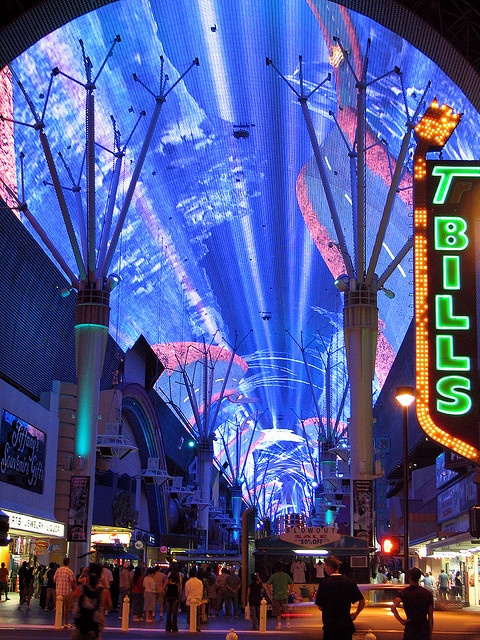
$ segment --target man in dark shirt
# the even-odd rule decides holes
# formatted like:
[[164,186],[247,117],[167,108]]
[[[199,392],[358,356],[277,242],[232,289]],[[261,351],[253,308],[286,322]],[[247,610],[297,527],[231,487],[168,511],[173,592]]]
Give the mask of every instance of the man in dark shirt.
[[49,567],[46,573],[46,595],[45,608],[51,610],[55,609],[56,601],[56,587],[54,579],[55,572],[56,570],[56,566],[54,562],[50,562]]
[[[334,556],[329,556],[324,561],[326,577],[319,582],[315,604],[322,610],[323,631],[323,640],[352,640],[355,629],[353,622],[364,607],[365,600],[356,583],[353,579],[340,574],[340,560]],[[353,603],[358,603],[355,612],[351,613],[351,607]]]
[[233,609],[234,617],[238,619],[238,592],[241,586],[241,578],[237,575],[234,567],[232,567],[225,581],[225,592],[224,596],[226,612],[226,618],[230,617],[233,604]]
[[[419,581],[422,576],[420,569],[414,567],[409,570],[408,575],[409,586],[401,590],[395,599],[391,608],[395,617],[405,628],[403,638],[405,640],[431,640],[433,629],[433,610],[434,606],[433,595],[430,591],[419,585]],[[398,613],[397,608],[402,601],[406,619],[402,618]]]

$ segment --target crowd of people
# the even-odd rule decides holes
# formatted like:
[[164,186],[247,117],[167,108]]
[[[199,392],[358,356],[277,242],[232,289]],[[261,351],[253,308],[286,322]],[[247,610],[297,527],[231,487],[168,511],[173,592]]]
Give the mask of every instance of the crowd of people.
[[[448,573],[442,568],[437,578],[433,576],[432,572],[428,571],[422,574],[420,581],[421,586],[431,592],[436,598],[445,600],[449,597],[460,600],[464,597],[462,575],[460,571]],[[389,571],[387,567],[380,566],[375,578],[375,583],[380,584],[405,584],[405,575],[402,569],[394,572]]]
[[[318,585],[315,603],[322,612],[323,632],[323,640],[352,640],[355,629],[354,622],[365,606],[365,599],[358,586],[352,578],[341,574],[340,570],[341,562],[335,556],[328,556],[325,560],[325,577],[321,579]],[[399,588],[394,598],[391,610],[396,620],[404,627],[403,640],[431,640],[433,629],[433,619],[434,601],[432,592],[420,585],[420,581],[424,575],[420,569],[413,567],[408,572],[406,581],[408,586]],[[356,604],[356,609],[352,611],[351,607]],[[398,611],[402,604],[402,614]]]
[[[210,617],[238,618],[241,613],[240,589],[241,580],[237,567],[221,568],[205,565],[188,570],[176,564],[146,567],[141,561],[135,566],[129,562],[122,564],[91,564],[75,575],[70,566],[69,558],[65,558],[60,566],[52,562],[48,567],[33,567],[25,561],[18,571],[18,610],[29,610],[32,598],[37,597],[42,608],[52,610],[58,606],[58,597],[62,598],[62,625],[72,630],[72,640],[100,640],[106,614],[117,612],[120,620],[124,614],[123,603],[128,599],[133,621],[151,623],[165,620],[165,630],[170,633],[179,631],[178,616],[180,611],[186,612],[187,626],[200,631]],[[442,570],[436,580],[430,572],[422,573],[417,567],[409,570],[406,581],[402,570],[391,574],[387,568],[380,566],[375,578],[377,584],[394,583],[400,587],[392,608],[395,618],[406,627],[404,638],[430,638],[433,626],[433,598],[447,598],[447,592],[462,598],[463,587],[460,570],[452,577]],[[331,555],[317,568],[315,603],[322,612],[325,639],[350,640],[354,631],[353,621],[363,608],[365,600],[354,580],[340,573],[340,561]],[[282,629],[282,619],[289,627],[287,608],[295,579],[280,562],[270,572],[264,566],[260,573],[253,572],[248,583],[245,616],[251,622],[253,630],[259,630],[261,601],[266,598],[277,621],[277,629]],[[9,573],[3,562],[0,568],[0,598],[9,599]],[[397,610],[401,603],[406,615],[404,619]],[[351,613],[350,606],[357,603],[356,612]]]
[[[181,610],[187,613],[187,624],[190,625],[190,610],[195,604],[197,629],[211,617],[221,616],[238,618],[241,604],[239,596],[241,580],[236,567],[224,568],[216,572],[213,567],[192,568],[190,572],[174,563],[169,566],[146,566],[141,562],[135,565],[129,562],[120,565],[107,563],[99,564],[92,563],[75,575],[70,566],[69,558],[65,558],[61,566],[52,562],[48,567],[40,566],[33,567],[27,561],[23,562],[18,572],[18,609],[29,611],[32,597],[38,598],[40,607],[46,610],[53,610],[57,607],[58,597],[62,596],[62,624],[65,629],[72,629],[72,640],[100,639],[106,616],[111,612],[122,618],[124,600],[128,597],[133,622],[151,623],[165,620],[165,630],[171,632],[178,632],[178,614]],[[3,563],[0,569],[0,599],[3,594],[9,599],[8,572]],[[91,611],[97,612],[92,618]]]
[[190,606],[195,605],[197,613],[197,629],[211,617],[222,615],[226,618],[239,617],[239,593],[241,581],[236,568],[222,569],[218,574],[209,568],[193,568],[188,572],[174,564],[167,568],[155,566],[146,568],[140,564],[135,567],[127,564],[120,569],[120,596],[122,600],[129,595],[134,622],[140,621],[153,622],[157,619],[162,621],[165,615],[167,631],[178,632],[178,611],[186,611],[188,624],[190,624]]

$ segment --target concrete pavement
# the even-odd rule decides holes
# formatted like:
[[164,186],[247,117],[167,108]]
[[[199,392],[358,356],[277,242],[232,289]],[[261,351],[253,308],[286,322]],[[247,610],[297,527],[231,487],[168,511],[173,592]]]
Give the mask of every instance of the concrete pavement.
[[[243,615],[237,619],[224,617],[210,618],[208,622],[201,625],[201,635],[189,631],[185,613],[179,614],[179,633],[169,633],[165,632],[165,620],[147,624],[143,622],[133,622],[130,615],[129,630],[122,630],[122,621],[119,617],[119,612],[112,612],[107,616],[106,627],[102,634],[102,640],[147,640],[160,637],[184,640],[197,634],[205,640],[217,640],[225,638],[232,626],[240,639],[273,637],[285,640],[321,640],[322,636],[320,615],[291,617],[289,629],[276,630],[276,620],[268,617],[266,634],[251,630],[251,622],[245,620]],[[61,640],[69,640],[72,632],[68,629],[56,629],[54,625],[55,615],[53,611],[41,610],[37,599],[32,599],[30,610],[18,611],[18,594],[11,592],[9,601],[0,601],[0,640],[49,640],[53,638]],[[436,619],[433,640],[480,640],[480,607],[469,607],[455,612],[439,612],[434,615]],[[367,607],[356,622],[358,631],[354,636],[354,640],[363,640],[370,626],[374,629],[377,640],[402,640],[403,629],[388,618],[382,609]]]
[[[55,618],[55,612],[41,609],[37,599],[32,599],[30,608],[27,612],[25,604],[22,610],[18,610],[19,596],[15,593],[10,593],[10,601],[0,601],[0,633],[2,640],[6,640],[10,637],[23,638],[69,638],[71,634],[70,630],[62,628],[57,630],[54,626]],[[153,623],[133,622],[130,614],[128,631],[123,631],[119,612],[111,611],[106,618],[106,626],[102,635],[104,640],[129,636],[129,640],[152,638],[161,635],[173,638],[183,638],[197,634],[190,633],[186,618],[186,613],[179,613],[179,633],[166,633],[165,628],[165,620],[157,620]],[[244,619],[243,613],[238,619],[222,617],[209,618],[209,622],[201,624],[202,638],[216,637],[225,638],[230,629],[234,628],[239,637],[264,637],[272,633],[281,634],[287,640],[294,637],[298,638],[298,624],[292,619],[290,631],[285,628],[282,632],[276,632],[276,620],[269,618],[267,622],[267,634],[251,630],[251,622]],[[319,639],[318,625],[315,626],[313,638]],[[311,635],[302,633],[302,638],[306,639]]]

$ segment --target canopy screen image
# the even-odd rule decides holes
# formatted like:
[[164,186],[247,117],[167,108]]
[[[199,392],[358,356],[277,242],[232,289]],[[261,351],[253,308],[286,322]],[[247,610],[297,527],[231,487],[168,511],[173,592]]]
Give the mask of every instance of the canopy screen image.
[[[122,279],[112,294],[110,334],[126,350],[143,334],[167,367],[157,383],[159,393],[185,414],[195,438],[215,436],[215,455],[234,481],[241,482],[244,495],[270,514],[307,512],[312,508],[312,481],[319,478],[319,452],[324,441],[347,448],[350,408],[343,338],[343,294],[333,283],[347,271],[331,213],[334,206],[352,261],[357,263],[358,232],[356,179],[365,183],[362,240],[369,263],[399,153],[403,153],[402,169],[374,273],[383,274],[412,235],[412,162],[414,139],[403,149],[404,133],[435,97],[464,116],[443,154],[450,159],[474,159],[478,114],[462,93],[434,63],[407,42],[371,20],[326,0],[161,0],[122,0],[80,17],[38,42],[14,61],[6,72],[12,95],[3,99],[2,114],[11,120],[8,150],[11,171],[2,190],[10,207],[24,201],[74,276],[78,273],[71,237],[83,251],[86,209],[82,199],[89,189],[84,170],[88,159],[94,163],[95,202],[96,260]],[[413,268],[411,250],[394,268],[378,294],[379,324],[373,402],[384,382],[413,315]],[[362,176],[356,176],[357,82],[364,68],[367,80],[364,129],[365,161]],[[42,122],[73,229],[66,226],[33,112]],[[111,234],[128,200],[128,210],[111,256],[101,240]],[[88,83],[94,83],[95,119],[85,121]],[[85,158],[87,132],[96,137],[94,158]],[[210,401],[209,423],[198,427]],[[205,388],[205,369],[212,375],[208,395]],[[318,171],[319,156],[326,172],[326,181]],[[37,234],[21,210],[20,219]],[[307,127],[305,103],[312,127]]]

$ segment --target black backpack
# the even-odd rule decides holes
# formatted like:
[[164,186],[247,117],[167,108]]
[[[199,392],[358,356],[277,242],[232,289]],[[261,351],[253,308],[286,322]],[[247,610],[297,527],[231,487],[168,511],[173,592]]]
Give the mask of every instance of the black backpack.
[[74,620],[75,626],[83,635],[93,631],[97,638],[100,628],[99,611],[102,589],[104,588],[100,586],[95,589],[92,589],[86,585],[81,586],[81,592],[75,604],[74,611]]

